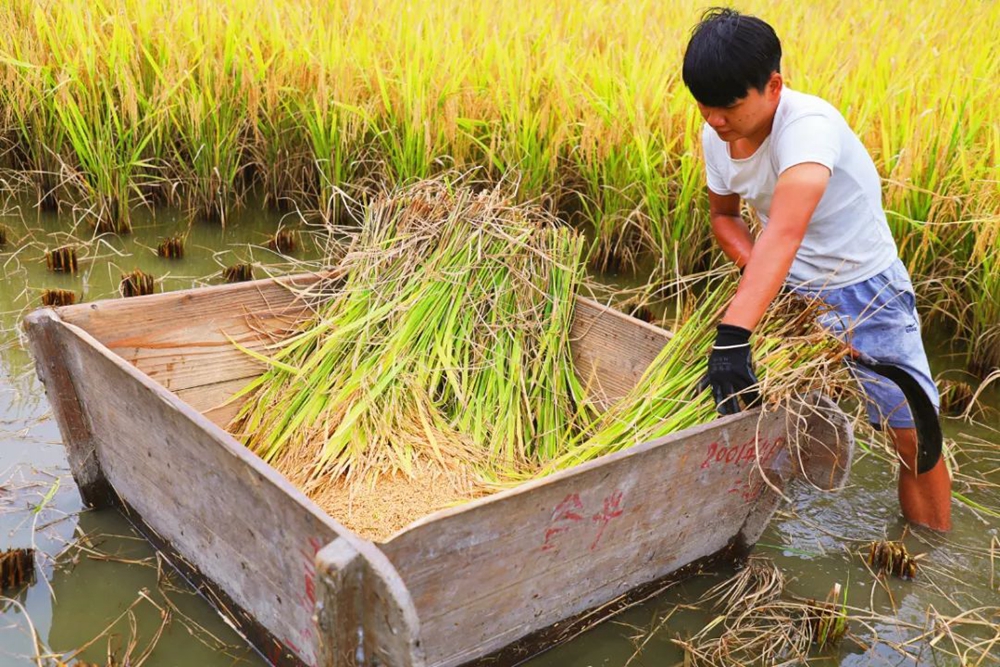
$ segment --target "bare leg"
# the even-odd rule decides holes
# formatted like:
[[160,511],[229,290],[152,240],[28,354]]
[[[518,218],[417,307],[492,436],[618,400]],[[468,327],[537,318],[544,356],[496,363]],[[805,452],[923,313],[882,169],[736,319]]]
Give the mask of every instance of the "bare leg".
[[892,428],[890,434],[901,460],[898,489],[900,505],[904,516],[908,522],[941,531],[949,531],[951,527],[950,503],[951,499],[951,480],[943,458],[928,472],[917,476],[916,469],[917,437],[915,428]]

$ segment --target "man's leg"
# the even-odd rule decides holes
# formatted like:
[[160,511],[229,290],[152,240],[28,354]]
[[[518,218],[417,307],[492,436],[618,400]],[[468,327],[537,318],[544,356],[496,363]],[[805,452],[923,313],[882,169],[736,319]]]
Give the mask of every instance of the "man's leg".
[[934,468],[924,474],[916,475],[917,436],[915,428],[890,428],[889,432],[901,461],[898,486],[898,496],[903,515],[909,522],[941,531],[949,531],[951,527],[951,480],[943,456]]
[[[892,364],[905,370],[918,381],[936,406],[938,402],[938,392],[931,374],[920,331],[920,326],[912,284],[904,266],[898,260],[886,270],[861,283],[820,291],[819,295],[832,309],[821,317],[823,324],[853,347],[879,361]],[[930,471],[921,475],[916,474],[917,437],[913,419],[902,393],[895,384],[865,368],[849,362],[865,392],[869,420],[876,429],[887,427],[901,461],[898,489],[902,513],[908,521],[940,530],[950,530],[950,478],[943,459]]]

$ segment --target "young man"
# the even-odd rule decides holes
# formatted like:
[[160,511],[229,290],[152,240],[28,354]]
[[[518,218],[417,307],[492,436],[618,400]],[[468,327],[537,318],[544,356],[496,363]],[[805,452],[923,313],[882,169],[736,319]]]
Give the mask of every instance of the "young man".
[[[683,77],[705,120],[702,135],[713,233],[725,254],[744,270],[738,290],[723,318],[709,362],[708,380],[721,413],[730,414],[739,410],[736,394],[755,395],[756,380],[751,366],[751,333],[783,285],[800,292],[821,297],[833,310],[823,322],[852,346],[878,361],[901,367],[916,379],[937,407],[938,396],[923,348],[912,285],[898,254],[882,208],[880,179],[871,157],[838,111],[824,100],[786,88],[780,72],[781,45],[772,27],[757,18],[718,8],[707,11],[693,33],[684,56]],[[899,500],[906,520],[942,531],[950,529],[950,477],[942,459],[924,475],[916,472],[917,439],[913,418],[898,386],[854,363],[853,368],[867,395],[869,419],[879,428],[885,423],[902,462],[899,480]],[[741,214],[742,199],[752,204],[762,223],[763,232],[754,241]]]

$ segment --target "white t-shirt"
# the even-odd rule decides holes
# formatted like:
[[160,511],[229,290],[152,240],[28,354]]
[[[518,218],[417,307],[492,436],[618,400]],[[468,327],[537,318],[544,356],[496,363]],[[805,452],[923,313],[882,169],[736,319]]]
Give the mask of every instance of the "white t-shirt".
[[837,109],[820,98],[785,88],[781,93],[771,133],[753,155],[744,159],[731,159],[728,145],[706,122],[702,136],[708,187],[719,195],[736,194],[753,206],[765,227],[768,222],[771,202],[778,176],[786,169],[805,162],[819,163],[832,170],[829,183],[814,212],[786,280],[787,284],[818,289],[844,286],[861,282],[885,270],[897,258],[897,249],[882,206],[880,178],[869,154]]

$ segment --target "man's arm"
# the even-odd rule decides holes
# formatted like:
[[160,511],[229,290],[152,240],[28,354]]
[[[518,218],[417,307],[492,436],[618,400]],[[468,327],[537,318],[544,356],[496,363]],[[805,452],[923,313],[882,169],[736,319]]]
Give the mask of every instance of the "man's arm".
[[724,324],[737,326],[752,331],[759,322],[767,308],[779,292],[807,229],[809,221],[827,186],[832,172],[825,166],[817,163],[802,163],[789,168],[779,175],[772,200],[768,224],[757,240],[735,296],[722,320]]
[[723,252],[741,269],[746,266],[750,259],[754,243],[748,227],[742,217],[740,208],[741,200],[739,194],[723,195],[717,194],[709,189],[710,220],[713,232]]

